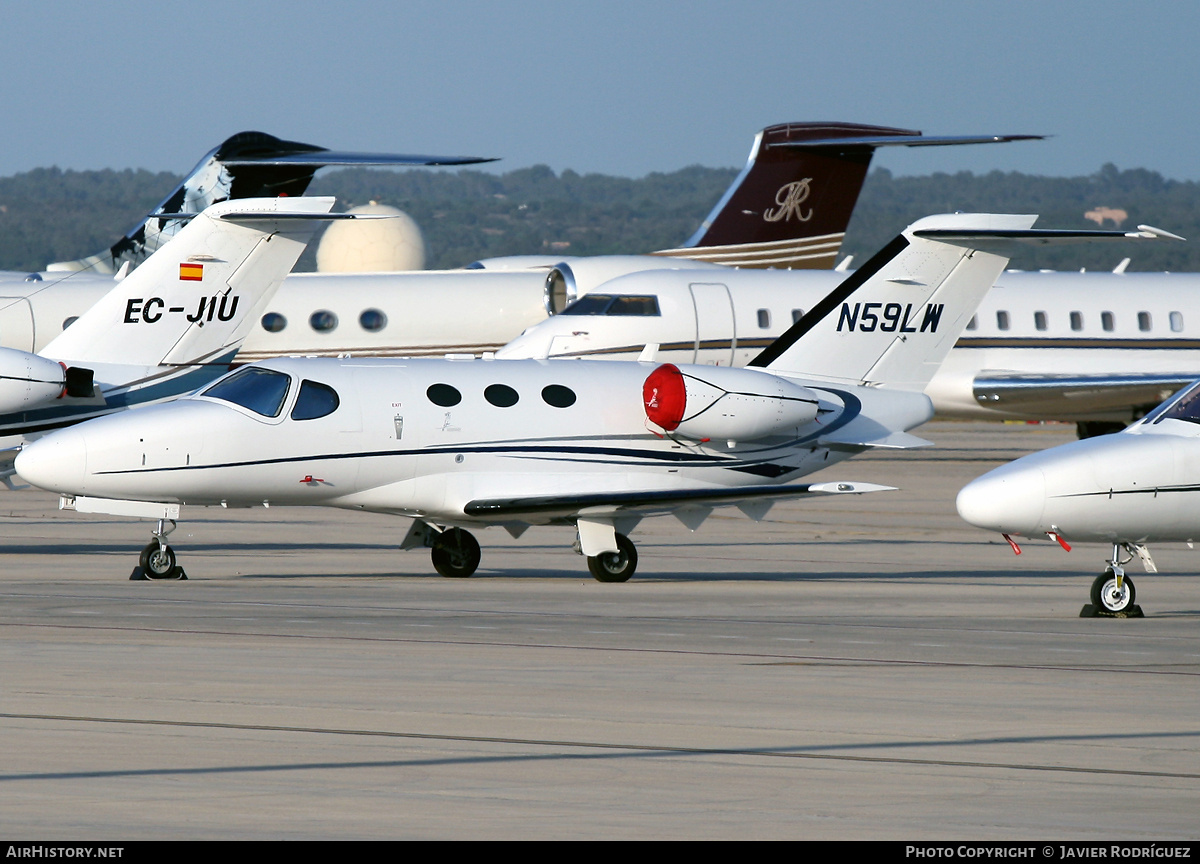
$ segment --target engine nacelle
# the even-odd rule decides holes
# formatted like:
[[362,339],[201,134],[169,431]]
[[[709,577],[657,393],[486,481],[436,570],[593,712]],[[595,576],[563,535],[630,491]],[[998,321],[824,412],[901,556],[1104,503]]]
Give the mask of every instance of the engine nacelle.
[[65,394],[66,382],[66,369],[62,364],[35,354],[9,348],[0,348],[0,413],[11,413],[30,409],[55,400]]
[[543,302],[548,314],[554,315],[582,296],[595,291],[610,281],[630,274],[656,270],[717,270],[727,274],[730,269],[722,265],[688,259],[646,255],[611,255],[574,258],[568,259],[551,267],[545,281]]
[[671,363],[656,367],[643,384],[643,401],[647,418],[663,430],[699,440],[751,441],[774,434],[785,434],[814,420],[818,410],[817,393],[771,374],[754,370],[723,367],[688,367],[686,372]]

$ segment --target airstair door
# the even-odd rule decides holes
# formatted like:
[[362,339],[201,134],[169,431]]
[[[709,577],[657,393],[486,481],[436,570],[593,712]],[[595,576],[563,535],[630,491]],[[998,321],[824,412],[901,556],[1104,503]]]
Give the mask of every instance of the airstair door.
[[31,304],[26,297],[0,297],[0,346],[33,353],[35,344],[34,322]]

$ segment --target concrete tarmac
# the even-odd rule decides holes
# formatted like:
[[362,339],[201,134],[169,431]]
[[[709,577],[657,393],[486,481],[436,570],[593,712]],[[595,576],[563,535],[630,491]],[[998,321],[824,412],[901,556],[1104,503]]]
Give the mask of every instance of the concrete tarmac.
[[961,523],[952,502],[962,484],[1005,460],[1072,438],[1073,427],[936,423],[918,431],[937,448],[852,459],[822,476],[897,485],[902,491],[778,505],[758,524],[733,509],[719,510],[694,534],[673,518],[647,519],[632,535],[642,559],[632,582],[609,586],[592,581],[567,529],[532,529],[516,541],[497,528],[479,532],[484,564],[471,580],[442,579],[423,550],[397,551],[407,520],[308,509],[188,510],[171,540],[191,579],[167,584],[126,581],[149,532],[146,522],[58,512],[54,496],[28,491],[0,496],[0,736],[0,827],[8,837],[126,841],[138,839],[626,838],[1169,841],[1200,837],[1200,578],[1200,551],[1155,546],[1160,575],[1132,572],[1145,619],[1079,619],[1107,549],[1031,541],[1016,558],[1002,539]]

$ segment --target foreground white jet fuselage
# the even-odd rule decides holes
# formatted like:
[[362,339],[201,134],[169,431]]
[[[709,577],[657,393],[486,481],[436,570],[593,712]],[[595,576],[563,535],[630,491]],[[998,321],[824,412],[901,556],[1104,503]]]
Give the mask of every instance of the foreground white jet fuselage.
[[[253,383],[232,376],[208,391],[161,408],[141,410],[135,422],[92,423],[82,432],[67,430],[21,455],[23,472],[44,487],[77,495],[209,505],[320,505],[410,515],[461,525],[497,522],[490,509],[473,509],[470,503],[482,500],[618,495],[633,490],[728,489],[786,480],[848,458],[856,449],[831,449],[827,440],[848,425],[885,412],[896,417],[893,428],[909,429],[930,417],[929,403],[922,395],[861,388],[794,388],[812,409],[800,416],[822,419],[784,422],[771,434],[738,443],[714,411],[711,440],[668,437],[651,429],[643,402],[643,383],[660,364],[545,361],[279,359],[243,368]],[[579,510],[578,502],[557,508],[547,501],[512,518],[527,524],[556,521]],[[774,376],[763,371],[680,368],[685,375],[733,372],[741,386],[775,386]],[[774,420],[778,401],[764,395],[762,412]],[[852,427],[844,435],[864,434]]]
[[[632,574],[637,555],[623,534],[644,515],[671,512],[694,527],[717,505],[735,504],[754,512],[774,498],[878,489],[848,482],[799,487],[786,482],[863,450],[924,445],[904,432],[931,417],[931,405],[922,390],[1008,258],[978,245],[1028,232],[1034,217],[957,214],[918,222],[847,279],[746,369],[570,361],[280,359],[244,367],[198,395],[141,413],[130,422],[114,418],[45,437],[19,454],[17,471],[31,483],[75,497],[75,504],[167,520],[177,504],[313,504],[412,515],[421,541],[433,546],[434,565],[446,575],[470,575],[479,561],[478,544],[460,528],[474,524],[502,525],[517,535],[525,525],[549,522],[575,525],[594,576],[618,582]],[[837,309],[848,302],[876,304],[895,325],[866,331],[843,327]],[[143,551],[142,567],[165,573],[175,568],[159,528],[158,540]]]

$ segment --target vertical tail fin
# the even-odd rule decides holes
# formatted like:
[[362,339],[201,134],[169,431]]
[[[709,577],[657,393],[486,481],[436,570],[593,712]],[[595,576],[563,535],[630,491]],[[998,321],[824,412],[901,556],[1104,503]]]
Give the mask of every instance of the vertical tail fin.
[[[750,365],[848,384],[883,384],[893,389],[924,390],[982,300],[1009,260],[1004,251],[983,251],[980,246],[993,246],[998,235],[1026,234],[1037,216],[980,214],[956,214],[928,217],[913,224],[840,285],[752,361]],[[934,239],[941,232],[954,232],[951,240]]]
[[210,363],[233,354],[276,289],[294,265],[322,217],[332,208],[334,198],[300,198],[242,199],[213,205],[189,222],[176,237],[121,282],[40,352],[42,356],[89,366],[108,364],[145,367]]
[[997,142],[1038,138],[1043,136],[923,136],[919,131],[848,123],[792,123],[769,126],[757,134],[746,166],[698,230],[681,248],[653,253],[742,267],[794,269],[820,269],[833,267],[875,149],[882,146],[924,146]]
[[162,201],[155,210],[106,251],[78,260],[49,264],[49,271],[75,271],[88,269],[104,273],[114,273],[126,262],[136,267],[181,230],[185,220],[171,217],[175,215],[192,216],[219,202],[244,198],[295,197],[303,195],[318,169],[327,166],[407,165],[459,165],[495,161],[487,158],[337,152],[313,145],[283,140],[269,134],[251,131],[235,134],[205,155],[175,190]]

